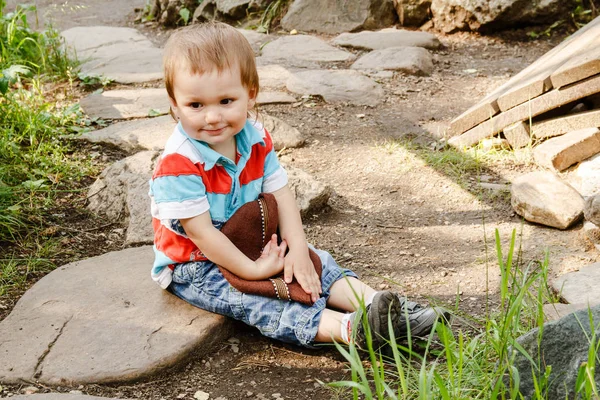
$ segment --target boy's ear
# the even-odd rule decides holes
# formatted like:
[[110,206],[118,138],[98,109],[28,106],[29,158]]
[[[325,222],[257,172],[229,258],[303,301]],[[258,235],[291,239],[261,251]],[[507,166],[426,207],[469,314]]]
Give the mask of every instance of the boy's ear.
[[257,90],[255,89],[250,89],[249,92],[249,98],[248,105],[248,109],[250,109],[254,108],[255,104],[256,104]]
[[171,114],[173,118],[177,119],[179,118],[177,113],[178,111],[177,105],[175,100],[172,97],[168,96],[169,97],[170,109],[170,114]]

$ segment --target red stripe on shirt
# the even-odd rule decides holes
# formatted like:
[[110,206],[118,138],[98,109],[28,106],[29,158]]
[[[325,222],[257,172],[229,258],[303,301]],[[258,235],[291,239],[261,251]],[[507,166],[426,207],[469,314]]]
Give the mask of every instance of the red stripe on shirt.
[[252,146],[251,156],[240,176],[240,184],[244,185],[249,183],[264,176],[264,166],[267,155],[273,147],[272,139],[268,132],[265,130],[264,140],[265,144],[257,143]]
[[231,190],[232,184],[232,179],[223,166],[216,164],[215,163],[214,167],[207,171],[203,171],[203,181],[206,187],[207,194],[208,193],[225,194],[229,194]]
[[196,245],[189,239],[180,235],[179,235],[165,227],[158,219],[153,218],[153,226],[155,233],[155,238],[154,242],[157,249],[166,255],[170,259],[178,263],[192,261],[197,261],[206,260],[206,259]]
[[167,155],[160,160],[154,172],[153,179],[160,177],[167,176],[192,175],[202,175],[203,169],[203,165],[199,163],[195,164],[188,158],[182,155],[175,153]]

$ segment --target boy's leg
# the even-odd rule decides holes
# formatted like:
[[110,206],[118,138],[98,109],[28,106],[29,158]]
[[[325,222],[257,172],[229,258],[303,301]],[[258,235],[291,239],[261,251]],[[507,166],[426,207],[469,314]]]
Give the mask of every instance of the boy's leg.
[[345,314],[328,309],[324,309],[321,318],[318,328],[317,334],[315,338],[315,342],[325,343],[329,343],[334,341],[339,342],[344,342],[342,335],[342,320]]
[[365,304],[374,297],[376,291],[365,283],[353,277],[347,277],[339,280],[333,284],[330,290],[330,295],[326,306],[350,312],[355,311],[360,307],[359,299]]

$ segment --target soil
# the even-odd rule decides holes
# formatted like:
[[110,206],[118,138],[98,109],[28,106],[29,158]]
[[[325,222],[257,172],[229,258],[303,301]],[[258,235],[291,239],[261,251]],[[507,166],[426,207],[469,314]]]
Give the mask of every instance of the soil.
[[[284,150],[281,155],[282,161],[306,171],[334,190],[327,209],[303,219],[309,242],[331,252],[339,263],[356,271],[365,282],[378,289],[393,289],[423,303],[445,304],[459,316],[483,316],[487,299],[493,307],[498,291],[499,272],[495,260],[494,230],[498,228],[505,250],[513,228],[518,230],[522,263],[542,259],[546,249],[550,255],[551,277],[599,261],[599,255],[584,238],[580,226],[562,231],[523,222],[511,209],[509,193],[481,188],[479,182],[506,183],[526,172],[535,170],[528,151],[504,152],[492,163],[483,163],[478,171],[458,171],[447,162],[434,163],[417,150],[437,146],[450,121],[491,90],[534,61],[561,41],[566,34],[559,33],[530,42],[525,31],[511,31],[495,37],[464,34],[439,37],[446,48],[435,52],[435,71],[431,77],[396,76],[382,82],[386,92],[386,102],[376,108],[330,105],[318,99],[305,99],[302,104],[264,106],[261,110],[280,118],[304,132],[309,137],[304,148]],[[32,385],[27,389],[41,392],[79,392],[106,397],[152,399],[192,399],[197,391],[209,393],[211,399],[318,399],[348,398],[348,393],[325,387],[321,383],[349,378],[348,367],[341,356],[331,347],[310,351],[263,338],[254,329],[237,324],[233,338],[224,338],[220,347],[208,357],[196,358],[172,373],[143,382],[124,385],[89,385],[72,388]],[[136,26],[158,44],[169,34],[151,24],[135,25],[134,7],[143,8],[146,1],[78,0],[79,7],[55,6],[51,0],[39,0],[39,14],[60,29],[81,25]],[[69,219],[73,229],[88,232],[84,235],[65,232],[75,246],[63,262],[122,248],[123,229],[84,212],[73,202],[65,201],[64,209],[56,213]],[[125,155],[109,147],[80,144],[78,152],[100,152],[99,162],[107,165]],[[21,293],[14,293],[0,302],[0,320],[7,316]],[[23,392],[26,387],[6,385],[0,391],[0,397]],[[461,318],[456,318],[457,329],[461,328]]]

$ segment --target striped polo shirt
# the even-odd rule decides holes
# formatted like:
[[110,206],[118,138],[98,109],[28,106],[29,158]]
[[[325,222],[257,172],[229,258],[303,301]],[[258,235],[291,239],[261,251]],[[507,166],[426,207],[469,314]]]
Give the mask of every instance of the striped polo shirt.
[[163,288],[167,288],[172,280],[172,272],[177,264],[192,261],[205,261],[206,259],[199,249],[186,235],[179,220],[196,216],[209,211],[213,225],[219,229],[243,204],[257,199],[261,192],[273,192],[287,185],[287,174],[280,165],[273,147],[272,138],[259,122],[248,120],[242,130],[236,136],[237,154],[235,162],[214,151],[206,143],[190,138],[179,123],[165,146],[165,150],[158,161],[150,182],[151,210],[155,235],[154,240],[155,261],[151,273],[152,278]]

